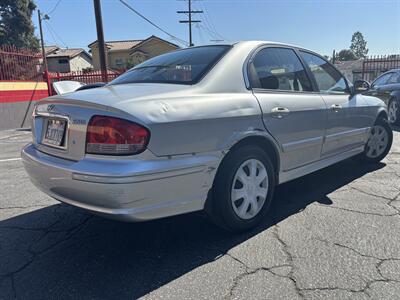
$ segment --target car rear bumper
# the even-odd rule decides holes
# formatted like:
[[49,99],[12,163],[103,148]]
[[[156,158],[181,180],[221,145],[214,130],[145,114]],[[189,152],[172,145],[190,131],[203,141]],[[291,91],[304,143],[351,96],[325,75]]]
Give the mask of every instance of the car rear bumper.
[[25,168],[33,183],[42,191],[58,200],[110,218],[128,221],[141,221],[160,218],[199,210],[203,209],[208,192],[211,187],[220,158],[219,154],[191,155],[168,158],[153,157],[149,159],[120,159],[87,157],[77,162],[55,157],[39,151],[31,144],[27,144],[23,149],[21,154]]

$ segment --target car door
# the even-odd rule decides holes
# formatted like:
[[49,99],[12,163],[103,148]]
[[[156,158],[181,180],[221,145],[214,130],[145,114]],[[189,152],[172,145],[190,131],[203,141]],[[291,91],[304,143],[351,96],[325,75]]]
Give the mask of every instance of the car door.
[[263,113],[262,117],[266,128],[277,141],[282,149],[281,169],[285,171],[302,166],[320,159],[327,114],[325,103],[319,94],[314,92],[312,83],[295,50],[291,48],[267,46],[257,51],[249,62],[249,77],[254,94],[258,100]]
[[384,101],[387,105],[390,97],[390,90],[389,81],[391,78],[395,73],[391,72],[382,75],[377,78],[372,84],[370,90],[366,93],[369,95],[377,97]]
[[392,92],[399,89],[400,79],[400,73],[396,72],[392,72],[391,75],[384,86],[382,86],[381,91],[382,92],[385,103],[390,104],[388,103],[392,96]]
[[300,53],[301,57],[311,73],[320,94],[325,102],[328,109],[326,131],[322,151],[322,157],[325,157],[342,153],[362,145],[367,141],[370,119],[365,106],[366,104],[362,95],[351,95],[347,81],[341,73],[336,68],[323,58],[313,53],[301,50]]

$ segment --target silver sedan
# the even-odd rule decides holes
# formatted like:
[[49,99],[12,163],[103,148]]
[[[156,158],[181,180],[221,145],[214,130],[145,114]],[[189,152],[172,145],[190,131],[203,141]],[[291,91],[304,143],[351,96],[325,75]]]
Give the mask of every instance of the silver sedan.
[[33,183],[44,192],[58,200],[104,216],[126,221],[143,221],[201,210],[205,210],[218,225],[233,231],[246,230],[258,224],[265,216],[271,203],[275,186],[354,156],[363,163],[376,163],[383,159],[391,148],[392,132],[387,121],[387,110],[383,102],[377,98],[360,94],[366,90],[362,82],[352,86],[334,66],[314,52],[294,46],[262,41],[247,41],[229,45],[215,45],[187,48],[156,57],[136,66],[105,86],[48,98],[35,105],[32,124],[33,142],[22,149],[24,165]]

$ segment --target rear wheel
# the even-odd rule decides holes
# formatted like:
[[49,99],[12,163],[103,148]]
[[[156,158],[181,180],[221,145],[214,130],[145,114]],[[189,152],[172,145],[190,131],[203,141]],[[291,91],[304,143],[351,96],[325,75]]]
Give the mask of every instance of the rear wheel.
[[400,108],[399,103],[397,99],[392,99],[389,101],[388,108],[388,119],[390,124],[397,125],[400,123],[399,121],[400,117],[399,119]]
[[222,163],[216,177],[213,188],[212,208],[211,217],[216,224],[225,229],[232,231],[240,231],[247,230],[257,225],[265,216],[271,203],[275,185],[275,174],[273,164],[267,155],[260,147],[251,145],[246,145],[229,153]]
[[365,147],[364,151],[359,157],[364,161],[372,163],[376,163],[382,160],[388,153],[391,147],[392,143],[393,135],[392,130],[386,119],[380,118],[382,119],[377,120],[373,127],[370,129],[370,133],[368,141]]

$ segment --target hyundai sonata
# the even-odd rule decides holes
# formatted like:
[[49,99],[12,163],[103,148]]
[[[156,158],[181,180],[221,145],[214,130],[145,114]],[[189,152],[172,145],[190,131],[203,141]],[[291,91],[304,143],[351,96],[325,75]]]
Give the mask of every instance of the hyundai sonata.
[[366,163],[378,162],[386,156],[392,144],[392,133],[387,121],[387,110],[385,104],[377,98],[360,94],[362,83],[352,86],[340,72],[324,58],[314,52],[295,46],[263,41],[247,41],[229,45],[213,45],[188,48],[165,54],[145,61],[120,76],[105,86],[51,97],[36,103],[33,114],[33,142],[22,150],[23,162],[32,182],[41,190],[58,200],[104,216],[126,221],[143,221],[201,210],[205,210],[216,223],[229,230],[246,230],[258,224],[267,213],[276,186],[354,156]]

